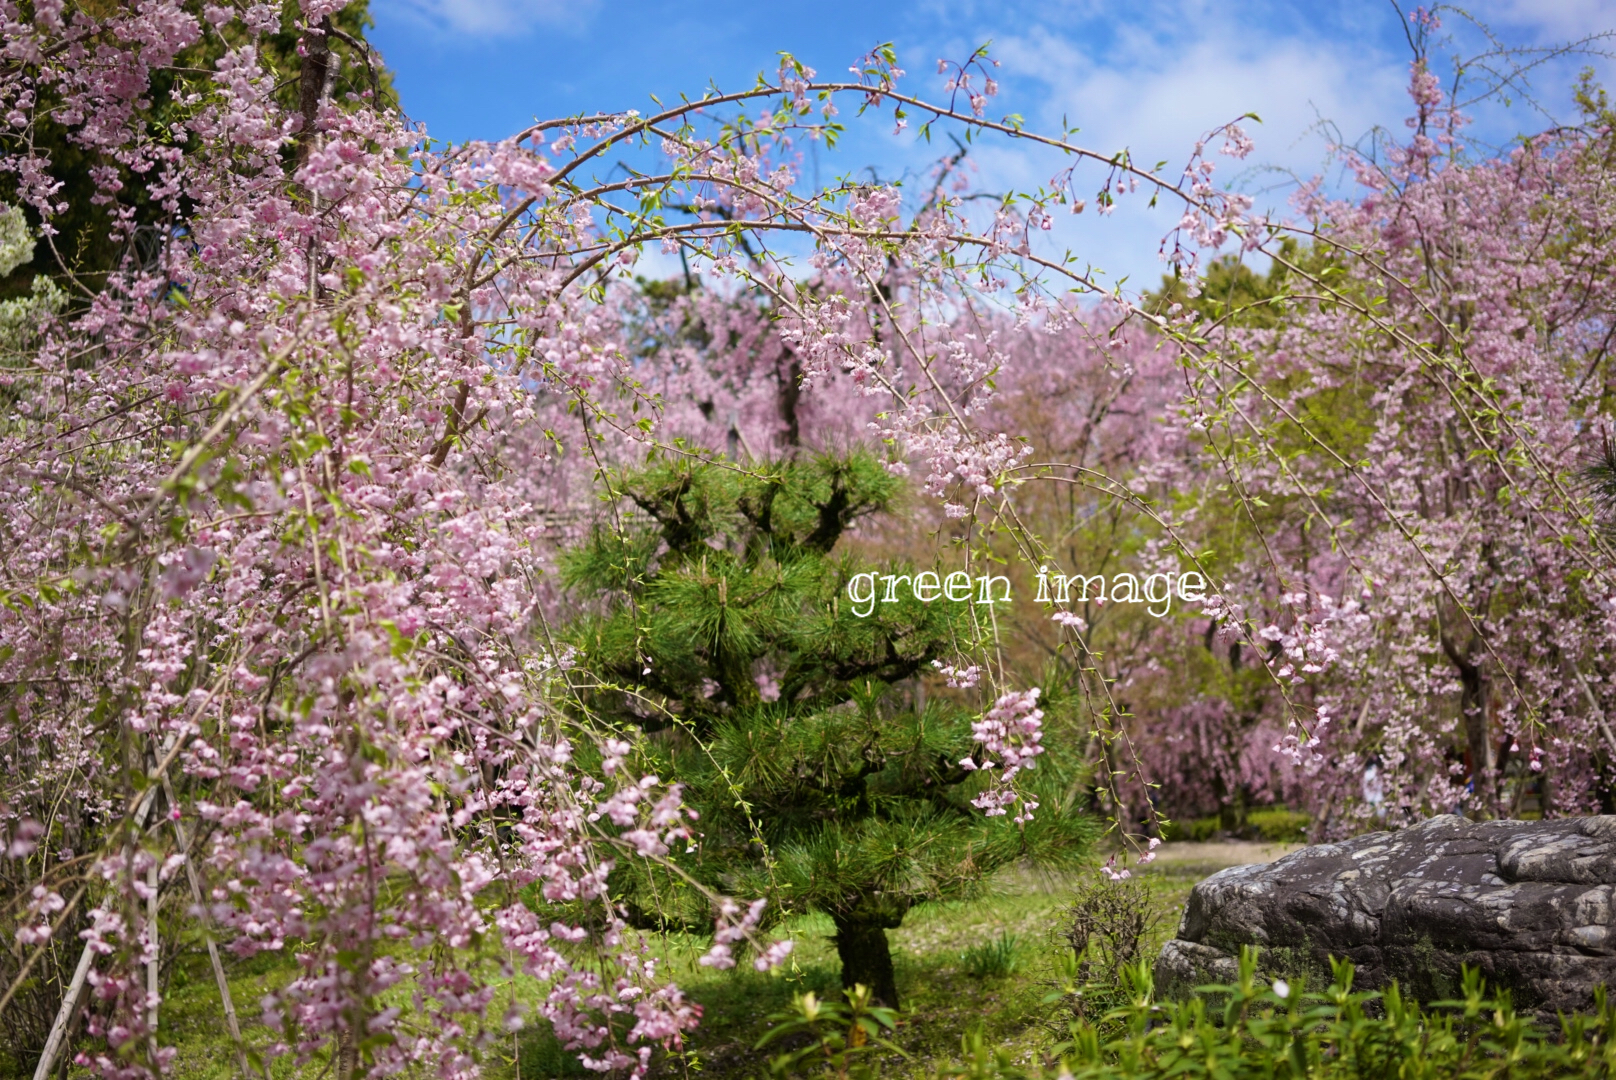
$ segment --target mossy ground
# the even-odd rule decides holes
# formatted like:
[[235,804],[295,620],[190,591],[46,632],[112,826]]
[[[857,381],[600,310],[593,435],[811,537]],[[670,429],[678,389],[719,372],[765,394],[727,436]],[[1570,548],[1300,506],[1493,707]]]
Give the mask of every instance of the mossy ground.
[[[916,908],[890,937],[904,1011],[893,1041],[911,1056],[907,1063],[895,1057],[884,1070],[888,1075],[923,1074],[956,1052],[961,1035],[979,1026],[991,1041],[1029,1060],[1053,1040],[1044,1023],[1051,1007],[1045,1002],[1055,949],[1052,939],[1077,879],[1015,869],[996,877],[988,894],[974,900]],[[797,942],[791,961],[779,974],[759,974],[745,965],[718,973],[695,964],[707,944],[697,938],[656,938],[652,945],[663,958],[663,968],[703,1010],[703,1021],[682,1052],[659,1059],[656,1075],[725,1079],[762,1075],[767,1054],[752,1050],[773,1015],[787,1008],[794,994],[810,990],[822,997],[839,993],[839,971],[828,918],[808,915],[782,929]],[[179,1052],[168,1074],[174,1080],[231,1080],[238,1071],[205,955],[199,947],[175,963],[162,1021]],[[1156,863],[1136,872],[1149,885],[1161,916],[1150,951],[1171,935],[1192,884],[1222,866],[1273,858],[1277,850],[1256,844],[1170,844]],[[501,1039],[487,1050],[483,1068],[491,1080],[521,1080],[588,1075],[539,1023]],[[293,977],[296,963],[285,955],[267,955],[231,965],[232,990],[249,1044],[268,1037],[258,1018],[262,995]],[[1016,939],[1016,970],[1004,976],[972,976],[962,954],[1007,932]],[[283,1060],[272,1069],[273,1080],[317,1080],[325,1069],[321,1061],[299,1068]],[[539,986],[520,980],[500,992],[536,998]]]

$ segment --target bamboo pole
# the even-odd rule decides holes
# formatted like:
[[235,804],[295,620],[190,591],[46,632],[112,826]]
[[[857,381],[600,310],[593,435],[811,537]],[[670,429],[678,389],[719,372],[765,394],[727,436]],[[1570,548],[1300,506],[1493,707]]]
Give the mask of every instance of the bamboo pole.
[[[75,972],[49,1034],[46,1045],[34,1074],[34,1080],[48,1080],[56,1064],[56,1057],[61,1051],[94,959],[94,952],[88,941],[83,950]],[[154,804],[158,788],[155,784],[147,788],[137,805],[134,817],[134,826],[137,831],[144,829],[146,821]]]
[[[93,949],[86,943],[73,977],[48,1037],[46,1046],[35,1072],[34,1080],[47,1080],[54,1068],[57,1056],[61,1051],[94,959]],[[159,790],[156,781],[162,780],[164,792],[172,791],[167,775],[167,769],[181,748],[180,735],[176,732],[166,740],[155,767],[147,776],[152,782],[138,800],[133,816],[136,832],[143,831]],[[238,405],[248,398],[279,369],[281,361],[277,360],[255,380]],[[221,675],[206,699],[196,710],[196,716],[220,690],[227,676]],[[233,406],[204,440],[209,441],[237,410],[237,406]],[[175,475],[179,475],[192,463],[182,460]],[[146,513],[154,509],[157,504],[155,496]],[[83,895],[82,887],[74,902]],[[200,448],[193,447],[194,453],[200,453]]]
[[34,1080],[47,1080],[54,1068],[56,1055],[60,1052],[93,960],[94,952],[87,945],[82,953],[62,1006],[50,1032],[46,1046],[34,1075]]

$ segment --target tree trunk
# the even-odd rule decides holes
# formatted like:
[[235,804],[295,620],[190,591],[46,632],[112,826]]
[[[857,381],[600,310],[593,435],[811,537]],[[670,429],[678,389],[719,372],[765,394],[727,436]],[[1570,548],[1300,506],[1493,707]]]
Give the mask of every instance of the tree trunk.
[[1461,690],[1459,707],[1469,760],[1473,794],[1478,803],[1492,816],[1498,816],[1499,810],[1495,788],[1495,765],[1487,703],[1486,679],[1480,665],[1471,660],[1475,638],[1462,653],[1445,632],[1440,639],[1444,650],[1460,674]]
[[1494,818],[1500,815],[1499,796],[1490,720],[1487,708],[1487,686],[1478,664],[1461,669],[1461,692],[1460,707],[1468,751],[1471,757],[1474,795]]
[[1436,606],[1440,644],[1459,674],[1461,683],[1460,720],[1465,736],[1473,795],[1485,813],[1493,817],[1499,816],[1496,782],[1496,769],[1489,712],[1487,679],[1481,665],[1473,658],[1481,639],[1473,626],[1462,647],[1450,633],[1444,615],[1444,602],[1439,598]]
[[801,441],[800,433],[799,404],[801,396],[802,367],[800,362],[794,353],[788,353],[791,360],[779,379],[778,406],[783,429],[781,438],[787,456],[794,456]]
[[879,924],[849,921],[833,916],[836,929],[835,942],[842,965],[842,985],[848,990],[860,984],[870,988],[877,1003],[893,1008],[899,1008],[892,958],[884,930]]
[[302,126],[297,135],[297,158],[300,163],[306,161],[314,140],[317,115],[329,94],[332,57],[330,46],[332,24],[327,16],[317,26],[309,27],[302,38],[303,53],[299,81],[299,112],[302,118]]

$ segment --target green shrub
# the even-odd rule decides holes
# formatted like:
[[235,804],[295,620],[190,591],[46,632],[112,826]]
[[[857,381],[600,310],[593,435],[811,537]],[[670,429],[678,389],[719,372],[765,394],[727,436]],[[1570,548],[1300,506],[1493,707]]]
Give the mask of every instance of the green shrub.
[[1221,830],[1221,819],[1215,815],[1196,819],[1173,821],[1163,829],[1163,839],[1170,841],[1181,841],[1204,842],[1214,839]]
[[1288,843],[1305,841],[1308,827],[1311,821],[1309,815],[1296,811],[1292,811],[1281,806],[1248,811],[1246,819],[1247,831],[1266,841]]
[[[1274,1080],[1392,1080],[1545,1080],[1565,1077],[1616,1078],[1616,1009],[1600,985],[1592,1014],[1562,1017],[1553,1031],[1516,1013],[1506,993],[1488,994],[1479,972],[1466,967],[1460,997],[1422,1006],[1392,985],[1384,993],[1352,991],[1353,965],[1335,960],[1332,985],[1322,994],[1306,992],[1301,983],[1258,981],[1256,949],[1243,949],[1236,984],[1204,987],[1186,1001],[1155,1001],[1150,965],[1144,960],[1124,972],[1128,998],[1098,1023],[1083,1019],[1071,1022],[1066,1040],[1050,1049],[1047,1064],[1018,1065],[1007,1051],[990,1046],[978,1031],[963,1036],[961,1060],[932,1072],[935,1077],[963,1077],[972,1080]],[[868,1046],[890,1029],[888,1016],[870,1016],[868,1005],[857,998],[830,1014],[808,995],[797,998],[795,1011],[779,1018],[792,1032],[809,1032],[818,1042],[772,1061],[774,1076],[821,1075],[853,1080],[878,1076],[876,1059],[865,1056],[853,1066],[847,1048]]]
[[962,964],[966,972],[974,978],[1001,978],[1015,973],[1019,966],[1019,942],[1016,936],[1002,931],[999,937],[967,948],[961,954]]
[[[1235,832],[1239,836],[1271,842],[1290,843],[1305,841],[1307,829],[1311,821],[1309,815],[1277,805],[1250,810],[1246,813],[1244,826]],[[1217,838],[1224,830],[1222,819],[1218,815],[1173,822],[1163,829],[1163,839],[1171,841],[1207,842]]]

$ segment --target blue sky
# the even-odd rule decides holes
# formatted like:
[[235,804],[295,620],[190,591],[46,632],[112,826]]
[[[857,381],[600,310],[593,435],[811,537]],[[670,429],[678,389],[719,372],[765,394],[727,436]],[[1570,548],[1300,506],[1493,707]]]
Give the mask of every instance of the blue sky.
[[[824,74],[840,73],[878,42],[894,41],[911,89],[938,92],[937,58],[961,58],[989,39],[1003,67],[994,113],[1020,112],[1032,126],[1058,129],[1063,118],[1082,128],[1077,140],[1106,153],[1128,146],[1139,161],[1181,161],[1199,133],[1251,110],[1263,118],[1252,130],[1258,149],[1242,167],[1226,166],[1222,179],[1282,208],[1291,177],[1327,173],[1330,141],[1357,142],[1378,127],[1403,131],[1409,52],[1402,17],[1388,0],[1121,0],[1048,0],[1042,3],[920,0],[775,4],[718,0],[371,0],[376,27],[371,36],[393,69],[405,111],[442,140],[497,139],[532,120],[588,111],[651,107],[650,96],[698,95],[710,82],[732,90],[777,67],[777,52],[789,50]],[[1087,215],[1062,236],[1109,273],[1148,287],[1160,272],[1155,243],[1170,221],[1166,209],[1150,213],[1126,203],[1108,220]],[[1483,0],[1467,7],[1511,45],[1544,45],[1616,28],[1616,6],[1606,0]],[[885,179],[915,172],[934,154],[878,121],[856,129],[834,157],[817,163],[823,177],[871,166]],[[1053,165],[1011,145],[989,142],[975,156],[978,183],[995,190],[1047,181]],[[1497,101],[1480,107],[1469,134],[1481,144],[1497,144],[1548,122],[1515,92],[1510,108]],[[1569,82],[1588,57],[1556,59],[1533,74],[1539,103],[1558,119],[1571,118]],[[1488,47],[1481,33],[1450,13],[1443,24],[1452,41],[1443,53],[1474,56]],[[1616,66],[1593,60],[1606,83],[1616,82]]]

